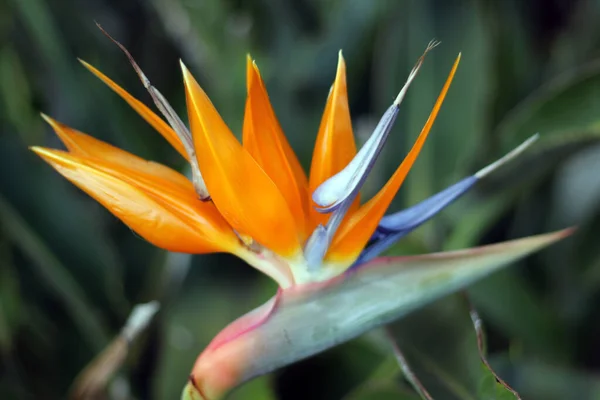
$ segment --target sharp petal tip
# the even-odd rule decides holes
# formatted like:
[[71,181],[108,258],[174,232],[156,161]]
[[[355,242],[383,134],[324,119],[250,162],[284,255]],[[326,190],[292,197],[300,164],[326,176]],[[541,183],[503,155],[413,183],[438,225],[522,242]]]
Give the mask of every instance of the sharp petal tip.
[[189,72],[189,71],[184,63],[182,59],[179,59],[180,66],[183,71],[185,72]]
[[185,81],[187,82],[191,76],[191,74],[189,70],[185,64],[184,63],[182,59],[179,60],[179,61],[183,76]]
[[52,162],[54,158],[56,158],[57,157],[53,154],[52,150],[39,146],[30,146],[29,149],[30,150],[43,159],[48,162]]
[[479,179],[483,178],[503,165],[507,163],[515,158],[521,154],[533,144],[539,138],[539,134],[537,132],[518,146],[496,161],[477,172],[474,176]]
[[336,74],[336,80],[334,81],[334,85],[335,87],[335,82],[342,77],[345,71],[345,61],[342,52],[341,48],[338,53],[338,60]]
[[253,59],[250,53],[247,53],[247,58],[246,56],[247,63],[247,67],[252,67],[258,74],[258,67],[255,59]]
[[560,230],[540,235],[535,236],[532,238],[537,238],[541,241],[540,244],[541,248],[560,241],[572,235],[578,230],[578,226],[572,226],[567,228]]
[[52,127],[54,128],[60,123],[54,119],[46,114],[45,114],[42,112],[40,112],[40,115],[42,119]]
[[557,236],[558,236],[562,239],[572,235],[577,232],[578,228],[578,226],[571,226],[573,227],[566,228],[560,231],[556,232]]
[[92,70],[95,69],[89,63],[82,59],[78,57],[77,60],[87,69],[93,72]]

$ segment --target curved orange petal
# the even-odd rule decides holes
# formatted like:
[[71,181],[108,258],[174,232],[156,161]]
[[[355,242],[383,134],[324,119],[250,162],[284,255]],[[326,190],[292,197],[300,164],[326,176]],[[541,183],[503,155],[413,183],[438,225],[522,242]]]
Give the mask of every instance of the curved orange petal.
[[201,253],[227,251],[235,253],[240,244],[230,227],[211,203],[204,203],[198,200],[193,189],[184,190],[170,181],[159,179],[155,176],[134,170],[128,170],[120,165],[93,158],[87,158],[60,151],[34,147],[33,150],[65,177],[100,203],[142,237],[157,246],[170,251],[188,253]]
[[353,262],[367,243],[400,187],[422,148],[443,102],[454,76],[460,60],[460,53],[453,66],[441,92],[426,123],[412,148],[401,164],[386,184],[376,195],[342,223],[335,237],[327,255],[326,260],[334,262],[349,263]]
[[[309,197],[317,187],[332,176],[341,171],[353,158],[356,154],[356,147],[354,139],[348,102],[346,78],[346,66],[340,50],[336,75],[333,86],[328,98],[319,129],[313,153],[309,181]],[[318,223],[325,224],[329,218],[329,214],[321,214],[315,210],[313,200],[309,199],[311,221],[315,227]],[[349,211],[357,210],[360,203],[358,195]]]
[[307,190],[307,178],[294,152],[288,142],[273,111],[264,83],[261,77],[257,66],[248,55],[247,64],[247,97],[243,129],[243,146],[277,186],[285,199],[296,222],[296,226],[301,229],[301,236],[304,240],[307,235],[306,223],[308,203]]
[[186,160],[189,158],[184,146],[175,131],[162,119],[141,102],[132,96],[126,91],[105,75],[94,67],[83,60],[79,60],[85,67],[108,86],[123,99],[147,122],[165,138]]
[[184,65],[182,64],[185,85],[189,119],[199,166],[214,203],[224,217],[236,231],[249,236],[278,254],[289,257],[299,255],[301,248],[294,219],[283,196],[275,184],[232,134],[205,93]]
[[72,154],[84,157],[91,157],[96,158],[117,164],[123,167],[150,174],[160,178],[168,180],[184,188],[193,188],[192,183],[183,175],[163,165],[143,159],[84,133],[74,129],[43,114],[41,115],[51,126],[68,150]]

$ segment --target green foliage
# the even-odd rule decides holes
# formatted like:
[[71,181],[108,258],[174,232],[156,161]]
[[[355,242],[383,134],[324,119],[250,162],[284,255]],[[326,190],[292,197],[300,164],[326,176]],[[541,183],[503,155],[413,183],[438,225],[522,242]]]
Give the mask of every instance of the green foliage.
[[[94,26],[94,19],[128,47],[155,85],[183,115],[184,99],[177,59],[183,57],[234,131],[240,133],[245,94],[245,54],[251,52],[261,69],[278,116],[304,166],[308,167],[321,113],[334,75],[337,52],[341,47],[347,62],[349,92],[357,142],[363,143],[374,122],[393,99],[415,60],[432,37],[443,42],[428,58],[408,96],[397,125],[365,191],[366,197],[380,188],[416,137],[459,50],[463,60],[426,148],[393,205],[395,209],[415,203],[485,165],[537,131],[542,139],[526,155],[486,179],[471,193],[404,240],[391,252],[409,254],[470,247],[580,224],[577,236],[470,288],[467,293],[486,324],[489,359],[496,372],[527,400],[599,399],[597,340],[600,329],[600,255],[597,243],[600,226],[599,142],[600,136],[598,47],[600,43],[599,4],[590,1],[536,2],[476,0],[344,1],[130,0],[126,1],[10,0],[0,5],[0,399],[64,399],[74,378],[120,330],[134,304],[157,299],[163,304],[159,317],[130,354],[114,389],[124,382],[132,398],[177,399],[197,354],[225,324],[268,299],[275,291],[273,284],[232,257],[167,255],[141,240],[103,209],[55,173],[26,149],[33,144],[58,147],[58,141],[37,115],[39,111],[136,154],[180,169],[184,163],[171,148],[120,100],[77,63],[76,56],[91,63],[150,105],[150,101],[124,57]],[[397,343],[413,369],[436,400],[505,398],[481,363],[468,309],[459,297],[448,297],[391,326]],[[235,399],[418,399],[393,359],[385,340],[374,333],[249,384],[231,396]],[[493,394],[481,393],[486,385]]]

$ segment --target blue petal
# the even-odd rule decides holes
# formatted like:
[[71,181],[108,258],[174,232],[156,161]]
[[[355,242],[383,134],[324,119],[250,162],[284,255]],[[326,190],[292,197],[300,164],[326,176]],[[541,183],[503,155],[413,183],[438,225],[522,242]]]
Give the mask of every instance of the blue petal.
[[351,268],[354,268],[367,262],[375,258],[382,253],[388,249],[403,237],[410,233],[412,230],[406,231],[401,231],[383,236],[371,244],[362,251],[360,255]]
[[370,245],[364,249],[354,265],[362,264],[376,257],[391,246],[397,241],[431,218],[474,186],[478,181],[519,155],[538,139],[538,134],[535,134],[503,157],[482,169],[473,175],[462,180],[431,197],[411,207],[396,213],[383,217],[373,237]]
[[479,179],[474,176],[470,176],[449,187],[433,196],[411,207],[396,213],[387,216],[382,219],[373,238],[373,243],[363,250],[355,265],[361,264],[370,260],[376,257],[391,246],[397,241],[408,234],[431,218],[458,198],[472,188]]
[[451,203],[471,188],[478,180],[474,175],[464,179],[429,198],[409,208],[383,217],[377,229],[381,233],[386,234],[413,229],[425,222]]
[[327,229],[323,225],[319,224],[307,241],[304,250],[304,256],[309,269],[312,270],[318,269],[326,253],[328,247],[327,234]]

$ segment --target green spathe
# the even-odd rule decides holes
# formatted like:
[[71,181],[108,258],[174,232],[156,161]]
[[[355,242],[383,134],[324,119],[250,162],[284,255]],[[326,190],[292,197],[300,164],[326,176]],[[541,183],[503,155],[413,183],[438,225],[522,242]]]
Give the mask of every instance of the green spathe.
[[[380,325],[391,322],[424,305],[443,296],[458,290],[527,255],[569,235],[574,230],[568,229],[552,233],[476,248],[450,252],[404,257],[383,257],[361,266],[342,276],[325,283],[302,286],[280,291],[277,296],[252,313],[265,313],[258,323],[241,333],[228,337],[219,335],[197,361],[196,368],[216,367],[230,359],[243,360],[244,365],[239,368],[238,384],[309,356],[356,337]],[[202,382],[209,387],[211,382]]]

